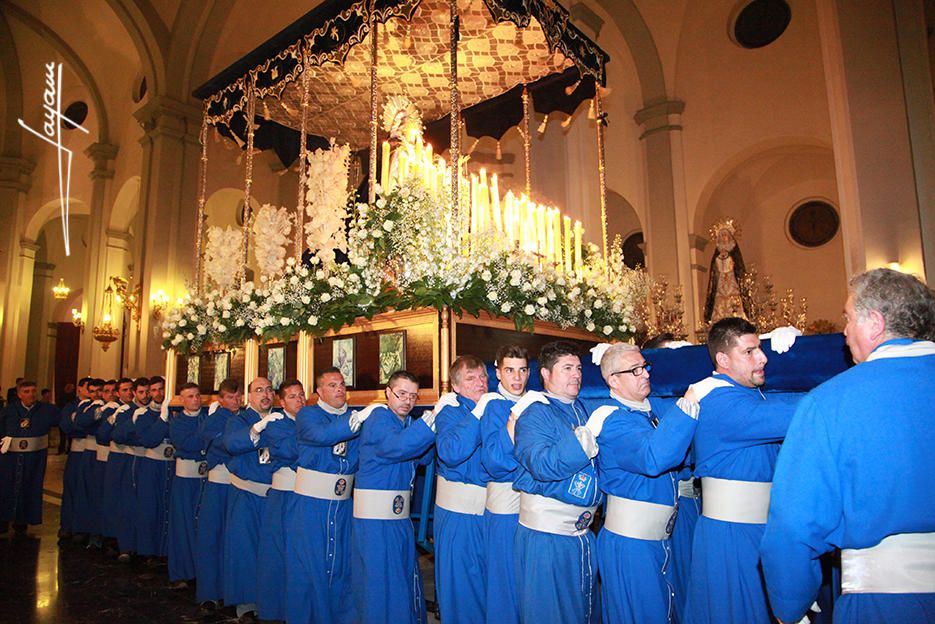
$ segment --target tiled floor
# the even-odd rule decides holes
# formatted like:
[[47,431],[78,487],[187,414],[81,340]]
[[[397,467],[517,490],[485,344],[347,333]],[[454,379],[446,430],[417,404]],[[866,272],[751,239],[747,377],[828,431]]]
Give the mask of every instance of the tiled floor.
[[[89,550],[83,546],[69,542],[59,546],[57,540],[64,463],[65,455],[50,455],[46,474],[43,517],[44,523],[38,527],[30,527],[27,537],[14,536],[12,530],[0,537],[0,623],[21,624],[88,624],[208,623],[237,621],[232,613],[199,614],[192,590],[174,591],[169,589],[165,566],[149,568],[141,561],[121,565],[98,550]],[[424,555],[420,559],[428,597],[434,594],[432,558]]]

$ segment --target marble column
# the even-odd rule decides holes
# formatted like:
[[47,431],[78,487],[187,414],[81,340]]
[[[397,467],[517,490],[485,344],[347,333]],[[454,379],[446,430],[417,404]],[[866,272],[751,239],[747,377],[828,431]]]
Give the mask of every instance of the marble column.
[[20,238],[26,223],[26,195],[32,183],[31,174],[36,164],[24,158],[0,156],[0,297],[2,301],[0,307],[0,384],[5,388],[11,387],[17,376],[22,376],[24,370],[26,338],[25,328],[20,327],[28,316],[29,298],[36,247],[29,241],[25,248],[21,247]]
[[684,165],[681,130],[681,114],[685,106],[684,102],[677,100],[666,100],[647,106],[637,112],[634,118],[643,130],[641,136],[645,160],[647,209],[644,236],[647,268],[653,277],[666,277],[672,293],[681,287],[685,309],[685,329],[691,336],[696,322],[698,305],[693,276],[691,235],[684,189]]
[[140,209],[144,216],[141,253],[137,264],[136,273],[143,286],[142,297],[144,312],[136,331],[136,343],[131,342],[129,372],[133,374],[155,374],[165,370],[165,355],[161,348],[161,328],[148,309],[150,294],[161,289],[173,299],[185,293],[185,281],[191,278],[192,251],[200,154],[198,139],[201,125],[201,110],[196,106],[165,97],[155,97],[135,114],[146,131],[141,143],[143,147],[143,161],[140,191]]

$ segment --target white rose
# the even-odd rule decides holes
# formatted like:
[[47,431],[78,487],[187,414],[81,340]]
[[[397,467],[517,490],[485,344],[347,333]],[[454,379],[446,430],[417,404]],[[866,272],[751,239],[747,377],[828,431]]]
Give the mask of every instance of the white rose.
[[[385,208],[386,204],[386,200],[382,197],[377,199],[376,206],[381,209]],[[367,208],[362,206],[360,210],[360,215],[367,215]]]
[[584,312],[584,313],[587,318],[591,318],[592,314],[592,312],[590,309],[586,309]]
[[164,331],[162,334],[163,339],[168,339],[170,335],[171,334],[167,331]]
[[318,322],[318,320],[317,316],[313,315],[309,317],[307,321],[309,325],[313,326],[317,326]]
[[230,318],[230,311],[228,310],[224,310],[222,313],[222,318],[226,318],[224,319]]
[[235,322],[235,327],[243,327],[244,325],[245,324],[243,319],[238,318]]
[[287,266],[291,267],[292,266],[295,264],[295,258],[291,257],[288,257],[286,261]]
[[387,232],[391,232],[394,226],[394,222],[390,220],[386,220],[383,224],[383,229]]
[[321,294],[320,298],[321,302],[325,303],[329,302],[332,298],[332,296],[328,293],[326,292]]
[[289,318],[285,317],[281,317],[280,322],[280,324],[284,326],[288,326],[291,322]]
[[595,325],[594,323],[589,321],[586,325],[586,329],[589,331],[593,331],[595,329]]
[[489,270],[484,270],[481,275],[482,280],[486,281],[490,281],[492,277],[492,276]]
[[599,309],[603,308],[604,304],[603,300],[601,299],[596,299],[593,304],[595,308]]
[[194,334],[190,332],[186,334],[186,339],[190,341],[194,339]]
[[374,229],[371,233],[372,238],[378,239],[383,237],[383,232],[377,229]]
[[547,299],[544,297],[540,297],[537,299],[537,303],[541,306],[543,306],[547,303]]
[[178,325],[178,326],[183,327],[187,325],[187,320],[183,318],[179,320]]
[[488,300],[493,301],[491,302],[496,302],[498,298],[497,292],[495,291],[489,291],[487,295]]
[[219,332],[223,332],[227,331],[227,330],[226,326],[219,324],[216,327]]
[[505,303],[501,305],[501,310],[503,313],[507,313],[511,311],[512,307],[512,305],[508,302]]
[[613,329],[610,325],[605,325],[602,330],[605,335],[609,335],[612,333]]
[[199,324],[196,329],[199,335],[203,335],[207,333],[207,328],[204,324]]
[[304,305],[309,305],[311,301],[311,297],[307,295],[303,295],[305,296],[302,296],[301,301]]
[[529,316],[532,316],[535,312],[536,311],[535,307],[531,304],[527,304],[524,309],[524,313]]

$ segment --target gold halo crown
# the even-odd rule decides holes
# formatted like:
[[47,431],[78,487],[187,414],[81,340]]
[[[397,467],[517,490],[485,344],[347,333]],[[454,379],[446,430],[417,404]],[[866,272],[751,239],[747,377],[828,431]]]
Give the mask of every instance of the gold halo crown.
[[384,105],[383,114],[383,123],[384,129],[393,139],[400,140],[407,139],[414,134],[419,137],[423,135],[421,114],[415,104],[404,96],[393,95],[389,97]]
[[735,223],[733,218],[728,217],[716,222],[710,227],[709,232],[710,239],[713,241],[717,241],[718,234],[721,230],[725,230],[729,231],[736,241],[740,238],[740,228]]

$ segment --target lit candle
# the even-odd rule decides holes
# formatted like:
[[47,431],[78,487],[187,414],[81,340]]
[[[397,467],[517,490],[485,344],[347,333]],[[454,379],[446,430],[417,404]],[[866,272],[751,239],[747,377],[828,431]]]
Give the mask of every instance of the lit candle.
[[554,235],[554,229],[552,224],[554,220],[554,210],[549,207],[544,216],[546,233],[545,237],[546,241],[546,250],[545,259],[548,264],[554,262],[555,254],[555,247],[556,241]]
[[572,271],[572,226],[570,217],[566,216],[563,218],[564,226],[564,272],[568,273]]
[[553,258],[553,261],[557,269],[560,271],[562,266],[562,250],[561,227],[561,212],[555,207],[552,212],[552,225],[553,235],[555,242],[555,250]]
[[575,221],[575,256],[574,260],[575,264],[575,272],[578,278],[581,279],[583,275],[583,260],[582,256],[583,236],[583,229],[580,221]]
[[485,231],[490,228],[491,223],[489,211],[490,198],[489,189],[487,183],[485,170],[481,169],[481,177],[477,188],[477,192],[479,215],[478,224],[481,232]]
[[493,223],[498,232],[504,232],[505,230],[502,217],[497,175],[493,174],[491,178],[490,194],[491,200],[491,208],[493,219]]
[[398,159],[398,163],[396,180],[400,184],[404,183],[408,175],[408,167],[409,157],[407,149],[397,149]]
[[508,191],[504,199],[504,228],[508,242],[511,249],[514,247],[515,236],[514,235],[514,219],[513,212],[514,196],[511,190]]
[[540,265],[545,258],[547,249],[547,243],[545,223],[545,207],[542,205],[536,205],[536,224],[537,228],[536,232],[537,252],[540,257]]
[[380,183],[385,193],[389,192],[390,177],[390,145],[389,141],[384,141],[382,145],[381,180],[380,178]]
[[472,234],[476,234],[479,227],[478,202],[478,180],[476,175],[472,174],[470,179],[471,199],[471,228],[470,230]]

